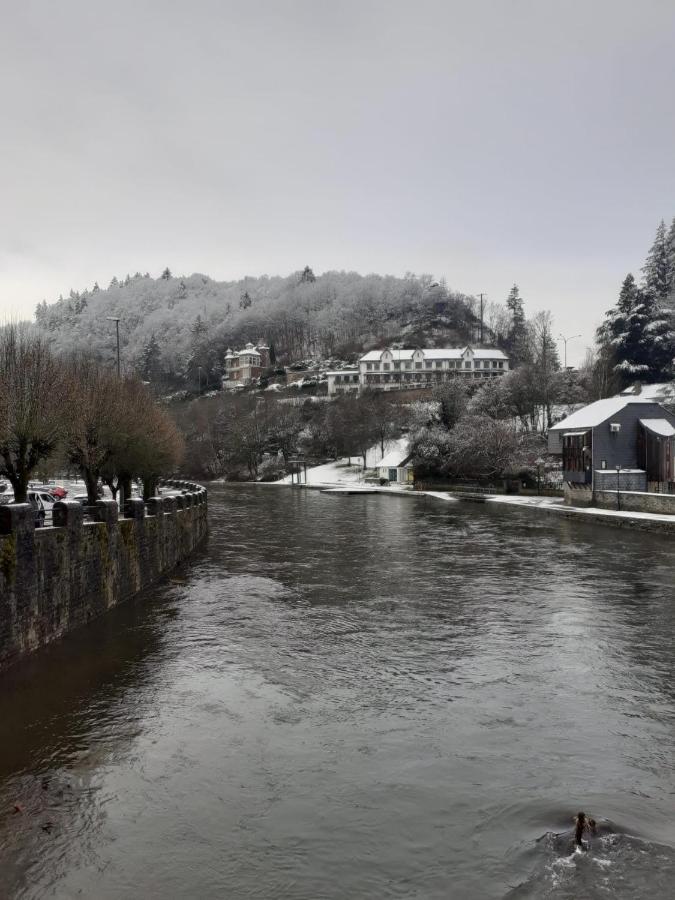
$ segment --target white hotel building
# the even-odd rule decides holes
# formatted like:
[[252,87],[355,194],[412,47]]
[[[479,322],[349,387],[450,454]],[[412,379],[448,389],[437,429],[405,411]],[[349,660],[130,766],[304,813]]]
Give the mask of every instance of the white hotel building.
[[392,390],[432,386],[456,376],[472,379],[483,379],[501,376],[509,370],[509,358],[500,350],[492,348],[475,350],[468,346],[460,349],[388,349],[369,352],[360,359],[357,368],[327,373],[329,395],[371,387],[383,390]]

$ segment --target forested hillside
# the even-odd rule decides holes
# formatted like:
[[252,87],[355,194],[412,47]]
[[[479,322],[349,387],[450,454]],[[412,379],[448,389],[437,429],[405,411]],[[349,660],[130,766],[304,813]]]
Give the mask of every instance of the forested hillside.
[[36,309],[36,322],[58,352],[85,347],[105,361],[113,361],[115,350],[115,325],[107,317],[119,317],[123,366],[149,379],[176,383],[192,380],[199,366],[216,379],[225,348],[263,339],[273,345],[276,358],[281,364],[311,356],[344,358],[395,339],[434,345],[464,343],[477,338],[476,299],[452,292],[429,276],[408,275],[402,278],[346,272],[328,272],[315,277],[310,267],[286,277],[245,278],[234,282],[217,282],[206,276],[174,277],[168,269],[157,279],[139,273],[113,282],[105,290],[96,286],[49,304],[44,302]]

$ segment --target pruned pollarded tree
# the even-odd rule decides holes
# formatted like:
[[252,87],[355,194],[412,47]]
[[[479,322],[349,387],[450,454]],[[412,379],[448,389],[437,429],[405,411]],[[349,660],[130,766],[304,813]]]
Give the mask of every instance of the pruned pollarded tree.
[[9,324],[0,329],[0,389],[4,398],[0,403],[0,475],[6,476],[14,490],[15,503],[26,502],[29,481],[36,468],[53,454],[61,441],[64,429],[64,406],[68,393],[68,380],[64,365],[53,357],[45,340],[36,334],[31,327]]
[[85,482],[89,503],[93,505],[98,498],[98,484],[112,454],[115,435],[115,425],[121,402],[119,387],[120,380],[94,360],[86,357],[73,357],[68,361],[69,381],[72,387],[69,393],[68,408],[65,424],[65,441],[68,461],[78,469]]
[[156,493],[158,479],[175,471],[182,459],[184,448],[184,440],[171,416],[153,400],[146,386],[136,378],[130,377],[116,381],[117,401],[111,408],[109,424],[109,453],[100,475],[115,497],[120,489],[125,500],[131,496],[132,481],[139,477],[143,483],[143,495],[145,500]]
[[145,451],[140,461],[137,472],[143,483],[143,497],[146,501],[157,493],[157,485],[160,478],[175,471],[182,461],[185,447],[183,438],[171,416],[156,404],[152,404],[148,409],[146,438],[140,446],[141,450]]

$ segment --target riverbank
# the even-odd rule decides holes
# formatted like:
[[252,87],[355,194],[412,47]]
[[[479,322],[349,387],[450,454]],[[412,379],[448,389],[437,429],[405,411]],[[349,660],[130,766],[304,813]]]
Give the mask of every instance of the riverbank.
[[[486,503],[520,507],[535,511],[550,513],[569,518],[579,518],[583,521],[618,527],[665,533],[675,534],[675,516],[665,514],[633,512],[592,507],[573,507],[565,505],[563,498],[513,495],[472,495],[432,490],[416,491],[405,485],[367,485],[358,475],[359,466],[348,467],[343,463],[333,463],[308,470],[308,482],[294,485],[303,489],[324,491],[333,494],[379,493],[415,497],[428,497],[445,502]],[[291,486],[290,478],[282,481],[271,483],[271,486]],[[340,472],[342,466],[345,476],[335,480],[328,479]]]
[[[417,491],[408,485],[382,485],[365,483],[365,472],[361,463],[344,458],[339,460],[309,468],[300,475],[300,485],[296,482],[293,486],[311,490],[328,491],[332,494],[385,493],[415,497],[425,496],[445,502],[494,503],[520,507],[571,518],[579,518],[583,521],[618,527],[675,534],[675,516],[661,513],[646,513],[634,511],[614,510],[596,507],[574,507],[565,505],[562,497],[507,495],[467,494],[458,492],[425,490]],[[372,468],[380,457],[380,447],[372,447],[366,463]],[[405,445],[405,438],[386,444],[387,452]],[[279,481],[266,484],[273,486],[291,486],[293,479],[288,476]]]
[[[663,514],[632,512],[617,510],[611,510],[594,507],[575,507],[567,506],[562,499],[549,497],[526,497],[515,495],[497,495],[484,497],[484,503],[508,505],[556,514],[569,518],[578,518],[604,525],[675,534],[675,516]],[[445,492],[424,491],[420,492],[441,500],[462,501],[462,495]]]

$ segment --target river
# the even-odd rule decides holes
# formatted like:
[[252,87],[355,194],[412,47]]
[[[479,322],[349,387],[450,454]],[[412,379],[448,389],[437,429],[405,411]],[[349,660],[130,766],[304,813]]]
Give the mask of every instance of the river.
[[[675,550],[672,538],[596,526],[522,509],[394,496],[341,496],[269,486],[213,487],[209,545],[176,577],[31,658],[0,679],[0,896],[4,898],[149,898],[335,900],[346,898],[651,898],[671,898],[675,872],[675,681],[673,669]],[[571,854],[571,818],[579,808],[597,817],[601,827],[587,854]]]

